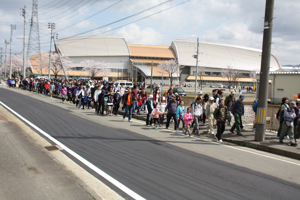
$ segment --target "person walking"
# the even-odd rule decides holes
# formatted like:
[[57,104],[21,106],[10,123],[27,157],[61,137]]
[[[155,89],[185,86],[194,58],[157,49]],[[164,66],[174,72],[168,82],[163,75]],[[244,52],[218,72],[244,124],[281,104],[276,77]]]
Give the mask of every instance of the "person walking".
[[203,119],[202,122],[204,126],[206,122],[206,109],[207,105],[209,102],[209,95],[207,94],[205,94],[202,101],[203,113]]
[[152,125],[153,119],[152,121],[151,114],[152,112],[155,107],[155,105],[153,99],[153,95],[149,95],[149,99],[146,102],[146,106],[145,104],[146,108],[147,117],[146,120],[146,126],[148,126],[148,127]]
[[137,86],[135,84],[134,86],[131,93],[132,93],[133,98],[134,102],[133,100],[132,110],[132,114],[135,115],[136,113],[135,114],[137,107],[138,109],[138,103],[137,92],[138,94],[137,90]]
[[67,92],[67,88],[64,84],[61,89],[61,91],[62,103],[64,103],[66,99]]
[[209,99],[209,102],[206,107],[206,116],[208,120],[208,124],[207,129],[209,134],[210,132],[213,136],[214,134],[214,129],[213,131],[214,121],[214,115],[213,115],[215,110],[217,107],[216,103],[214,103],[214,97],[211,96]]
[[294,143],[293,135],[294,125],[294,120],[296,117],[296,116],[295,112],[294,107],[297,107],[296,106],[295,102],[291,102],[288,108],[285,108],[283,112],[284,112],[283,117],[284,117],[282,125],[282,127],[279,140],[280,143],[283,143],[284,136],[287,135],[289,136],[290,141],[289,145],[292,146],[296,146],[296,143]]
[[117,115],[120,104],[121,96],[120,97],[120,92],[118,91],[114,94],[113,98],[115,99],[113,101],[114,105],[113,109],[115,109],[113,111],[114,115]]
[[180,122],[182,122],[182,126],[183,134],[185,134],[185,128],[184,117],[185,109],[184,105],[184,101],[180,101],[179,104],[179,106],[177,108],[176,116],[178,123],[177,129],[176,132],[179,133],[179,128]]
[[125,121],[125,117],[126,117],[128,112],[129,112],[128,121],[129,122],[131,122],[132,114],[132,108],[134,100],[134,96],[132,95],[131,90],[130,88],[127,89],[128,91],[127,95],[126,93],[124,97],[125,111],[123,117],[123,121]]
[[160,105],[157,105],[156,108],[154,108],[152,112],[151,117],[153,119],[154,129],[158,129],[159,120],[159,116],[165,114],[162,112],[160,112]]
[[[234,96],[235,94],[236,93],[232,90],[230,94],[225,98],[225,105],[230,111],[233,104],[236,100]],[[229,112],[228,118],[228,122],[227,125],[230,126],[232,125],[231,122],[233,114],[232,116],[231,112]]]
[[224,105],[224,101],[222,98],[219,102],[219,105],[215,110],[213,114],[215,119],[216,119],[217,123],[217,132],[216,136],[218,140],[218,142],[222,143],[222,134],[224,133],[225,129],[226,120],[228,119],[228,114],[229,116],[228,108]]
[[191,110],[194,120],[194,125],[195,123],[193,130],[193,132],[197,134],[198,135],[200,135],[199,128],[199,122],[203,117],[203,110],[202,106],[201,99],[199,96],[196,100],[196,102],[192,104],[192,110],[191,108],[192,112]]
[[193,120],[193,116],[191,112],[191,108],[189,107],[188,106],[187,111],[184,115],[184,121],[186,128],[186,133],[185,131],[186,136],[188,133],[189,137],[191,137],[192,133],[191,135],[190,128],[190,126]]
[[293,129],[295,143],[297,146],[297,139],[299,139],[299,132],[298,134],[299,127],[300,111],[300,103],[296,103],[296,106],[294,106],[295,113],[296,117],[294,119],[294,131]]
[[102,117],[104,115],[105,105],[104,99],[105,95],[105,90],[101,90],[101,93],[98,95],[97,100],[97,115],[100,115],[100,111],[101,109],[101,113]]
[[[166,101],[166,97],[162,96],[162,98],[160,108],[160,112],[164,113],[165,112],[166,105],[167,105]],[[164,118],[164,114],[163,115],[159,115],[160,119],[160,126],[164,125],[163,124]]]
[[176,100],[176,97],[173,93],[171,99],[168,103],[165,109],[165,112],[168,111],[167,116],[166,130],[167,129],[168,129],[170,122],[171,118],[175,119],[174,120],[174,130],[176,130],[178,122],[177,121],[176,115],[177,109],[178,104]]
[[277,118],[279,121],[279,127],[277,135],[278,139],[280,137],[282,126],[284,119],[284,109],[289,107],[288,104],[289,99],[287,97],[283,97],[282,100],[281,106],[278,113],[277,114]]
[[244,106],[243,101],[245,99],[244,95],[240,95],[238,100],[234,103],[231,109],[231,111],[234,117],[235,121],[234,125],[231,127],[230,132],[233,133],[234,133],[235,128],[237,131],[237,135],[242,136],[241,131],[241,127],[240,123],[241,115],[243,115],[244,110]]

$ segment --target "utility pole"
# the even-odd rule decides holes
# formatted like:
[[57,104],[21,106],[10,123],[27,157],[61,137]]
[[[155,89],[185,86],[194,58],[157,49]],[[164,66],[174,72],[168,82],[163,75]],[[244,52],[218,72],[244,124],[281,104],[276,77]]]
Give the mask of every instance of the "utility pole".
[[22,15],[24,18],[24,31],[23,46],[23,79],[27,78],[26,77],[26,56],[25,52],[26,54],[25,50],[26,46],[25,47],[25,42],[26,26],[26,6],[24,6],[24,8],[22,10]]
[[275,0],[266,0],[265,15],[264,27],[263,40],[262,54],[261,67],[260,76],[259,93],[258,97],[257,116],[256,122],[255,141],[264,141],[265,137],[265,130],[266,122],[265,122],[267,110],[268,89],[269,81],[270,56],[271,56],[272,34],[273,23],[274,1]]
[[11,56],[12,52],[12,35],[14,30],[16,30],[16,25],[12,25],[11,23],[11,30],[10,45],[10,76],[9,77],[11,80],[12,76],[12,54]]
[[59,57],[62,67],[66,80],[68,80],[68,76],[65,69],[61,58],[61,54],[58,47],[57,46],[57,45],[56,41],[58,38],[58,34],[56,34],[56,40],[54,38],[54,43],[57,48],[57,54],[58,52]]
[[151,85],[150,83],[151,89],[151,93],[153,93],[153,84],[152,86],[153,80],[153,62],[152,60],[151,71]]
[[[7,61],[7,46],[9,43],[5,38],[5,61],[3,62],[7,63],[5,62]],[[7,76],[7,64],[6,64],[5,63],[5,75],[4,73],[5,77]]]
[[52,46],[53,33],[53,29],[55,29],[55,23],[51,23],[49,21],[48,25],[48,28],[51,29],[51,34],[50,45],[49,60],[49,69],[48,74],[49,72],[48,76],[49,81],[50,80],[51,66],[51,60]]
[[197,38],[197,55],[194,55],[194,58],[196,58],[196,67],[195,82],[195,93],[197,93],[197,86],[198,72],[198,64],[199,50],[199,38]]

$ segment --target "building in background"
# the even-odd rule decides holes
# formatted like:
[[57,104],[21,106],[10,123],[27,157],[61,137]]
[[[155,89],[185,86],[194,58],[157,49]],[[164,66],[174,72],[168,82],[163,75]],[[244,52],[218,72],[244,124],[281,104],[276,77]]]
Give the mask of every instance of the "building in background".
[[[162,72],[156,65],[166,62],[167,60],[176,59],[183,68],[177,73],[173,74],[173,84],[182,84],[195,85],[196,60],[195,56],[197,53],[197,41],[180,40],[176,40],[172,42],[171,46],[163,46],[128,44],[123,38],[112,36],[85,36],[81,37],[75,37],[58,40],[55,46],[57,51],[63,56],[68,56],[73,62],[72,71],[67,71],[68,76],[72,78],[88,78],[89,73],[82,71],[83,67],[80,63],[85,59],[98,61],[107,63],[111,71],[107,76],[111,80],[127,80],[150,83],[151,77],[151,68],[153,62],[153,83],[161,84],[159,83],[169,84],[169,76],[166,72]],[[235,85],[248,86],[252,86],[255,82],[255,71],[260,71],[261,57],[261,50],[225,44],[206,42],[199,42],[199,58],[198,63],[199,69],[203,69],[204,74],[201,78],[204,85],[222,84],[228,86],[234,84],[228,78],[224,77],[223,73],[229,66],[234,70],[238,71],[240,76],[235,82]],[[271,67],[270,71],[275,71],[281,68],[276,58],[272,54],[271,59]],[[38,71],[38,67],[36,62],[32,61],[33,71]],[[47,75],[47,68],[39,73],[32,74]],[[103,79],[102,75],[96,75],[96,78]],[[198,81],[200,84],[200,78],[198,75]]]
[[[151,74],[152,62],[153,64],[153,83],[159,84],[161,83],[165,84],[169,84],[169,75],[167,72],[163,71],[158,68],[158,64],[166,62],[167,60],[176,59],[175,54],[173,50],[170,46],[162,46],[144,45],[140,45],[128,44],[131,53],[130,60],[131,65],[132,69],[132,79],[139,82],[143,82],[150,83],[151,78]],[[177,74],[173,74],[173,80],[177,80],[177,84],[180,73],[175,73]]]
[[[228,79],[222,76],[222,72],[229,66],[236,70],[240,72],[241,76],[238,80],[240,85],[249,86],[253,85],[253,78],[251,78],[251,73],[260,70],[261,60],[261,50],[250,48],[236,46],[232,45],[215,43],[207,42],[199,42],[199,55],[198,66],[203,67],[205,75],[202,77],[204,83],[209,84],[222,83],[220,84],[228,85]],[[194,83],[195,81],[196,64],[196,60],[194,57],[197,53],[197,41],[181,40],[176,40],[172,43],[172,47],[176,55],[177,60],[180,65],[185,66],[182,70],[180,78],[181,82],[185,82],[183,81]],[[272,54],[271,59],[270,71],[274,71],[280,68],[280,64]],[[197,78],[200,80],[200,77]]]

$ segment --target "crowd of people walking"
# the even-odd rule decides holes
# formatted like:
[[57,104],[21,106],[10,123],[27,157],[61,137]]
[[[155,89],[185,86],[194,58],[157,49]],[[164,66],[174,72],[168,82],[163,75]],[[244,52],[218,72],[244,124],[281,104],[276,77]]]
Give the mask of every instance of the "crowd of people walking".
[[[87,109],[94,108],[96,115],[104,116],[105,115],[118,115],[119,110],[124,110],[123,120],[127,119],[130,123],[133,115],[140,115],[142,111],[146,116],[146,126],[157,129],[165,123],[165,127],[168,129],[171,122],[174,122],[174,130],[179,134],[181,125],[182,133],[191,137],[193,134],[200,135],[200,126],[207,126],[206,131],[217,138],[218,142],[222,142],[222,136],[226,126],[230,126],[230,132],[242,137],[243,126],[242,117],[245,113],[244,108],[245,95],[239,95],[236,99],[234,90],[230,91],[229,95],[225,97],[223,90],[213,90],[211,95],[207,94],[203,95],[201,90],[190,105],[186,105],[178,93],[173,93],[173,87],[162,93],[158,86],[152,93],[148,95],[143,84],[135,85],[131,88],[127,87],[125,89],[124,84],[116,84],[105,81],[92,81],[80,80],[70,81],[27,79],[25,80],[9,80],[7,84],[11,87],[18,87],[26,90],[33,91],[39,94],[52,97],[60,95],[63,103],[67,102],[74,105],[79,109]],[[299,138],[299,117],[300,101],[288,103],[288,99],[286,97],[282,99],[282,104],[277,114],[280,125],[278,132],[278,137],[281,144],[285,136],[290,139],[290,145],[295,147],[297,138]],[[253,106],[253,111],[256,112],[257,106],[257,101]]]

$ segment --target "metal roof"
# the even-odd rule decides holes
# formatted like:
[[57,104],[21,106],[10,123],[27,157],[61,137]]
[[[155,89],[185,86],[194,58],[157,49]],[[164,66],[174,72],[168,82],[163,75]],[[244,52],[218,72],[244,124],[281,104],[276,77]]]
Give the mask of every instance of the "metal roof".
[[130,56],[130,51],[126,42],[123,38],[112,36],[84,36],[80,37],[75,37],[63,39],[58,39],[57,44],[59,48],[64,56],[74,57],[79,56]]
[[[208,42],[199,42],[199,61],[198,65],[210,68],[218,68],[223,69],[229,66],[233,67],[234,69],[250,71],[255,70],[259,70],[261,63],[261,50],[256,49],[225,44],[214,43]],[[177,55],[178,63],[185,66],[196,66],[196,60],[194,56],[197,52],[197,41],[180,40],[176,40],[172,43],[172,47]],[[281,67],[276,58],[272,55],[271,59],[270,68],[273,70],[279,69]]]

